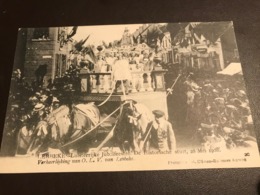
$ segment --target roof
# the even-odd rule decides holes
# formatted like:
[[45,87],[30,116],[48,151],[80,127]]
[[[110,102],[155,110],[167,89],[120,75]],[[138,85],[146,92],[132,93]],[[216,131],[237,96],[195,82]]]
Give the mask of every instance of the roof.
[[241,63],[230,63],[226,68],[221,71],[217,72],[217,74],[224,75],[228,75],[232,76],[237,74],[241,74],[241,75],[243,74],[242,71]]

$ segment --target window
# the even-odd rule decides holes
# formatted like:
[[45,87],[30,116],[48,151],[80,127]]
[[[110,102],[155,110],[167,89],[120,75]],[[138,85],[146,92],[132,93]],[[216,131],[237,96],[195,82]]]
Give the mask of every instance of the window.
[[50,39],[49,38],[49,28],[35,28],[34,31],[33,35],[33,39],[44,40]]

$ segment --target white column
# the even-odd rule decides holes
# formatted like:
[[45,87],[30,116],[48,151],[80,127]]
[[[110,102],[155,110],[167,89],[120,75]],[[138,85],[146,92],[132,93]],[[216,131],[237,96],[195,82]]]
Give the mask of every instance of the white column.
[[109,75],[104,75],[103,78],[103,89],[105,93],[109,92],[110,86],[110,84]]
[[81,92],[86,92],[87,90],[87,79],[86,78],[82,78],[81,81]]

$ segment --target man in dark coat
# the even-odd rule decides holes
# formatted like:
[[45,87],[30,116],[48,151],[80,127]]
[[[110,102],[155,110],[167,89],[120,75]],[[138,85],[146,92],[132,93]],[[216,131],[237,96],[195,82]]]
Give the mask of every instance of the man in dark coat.
[[46,64],[42,64],[44,65],[38,65],[40,66],[36,69],[35,73],[37,84],[38,86],[43,84],[43,81],[44,77],[47,73],[47,69],[48,65]]
[[148,140],[146,144],[146,151],[169,151],[173,152],[176,148],[176,141],[174,132],[171,123],[166,120],[164,112],[160,110],[154,110],[153,113],[155,117],[155,119],[148,124],[147,129],[148,136]]

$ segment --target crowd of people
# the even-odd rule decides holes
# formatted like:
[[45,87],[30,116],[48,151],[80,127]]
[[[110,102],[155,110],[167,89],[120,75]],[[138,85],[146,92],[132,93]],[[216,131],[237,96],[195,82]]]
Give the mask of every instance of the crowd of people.
[[37,78],[30,84],[22,77],[22,73],[18,68],[13,72],[8,107],[4,135],[3,133],[4,141],[2,150],[2,154],[7,155],[14,155],[14,153],[26,153],[26,150],[22,151],[17,151],[17,135],[20,129],[23,128],[23,132],[28,138],[36,131],[43,136],[46,136],[47,132],[46,125],[39,126],[39,122],[44,120],[56,109],[63,105],[71,106],[77,99],[77,95],[74,95],[80,92],[80,81],[79,74],[82,69],[95,73],[110,72],[113,78],[116,82],[115,87],[115,93],[119,86],[123,83],[125,92],[128,93],[129,87],[129,83],[131,80],[131,71],[152,71],[154,63],[153,61],[154,53],[149,54],[144,51],[141,52],[131,52],[101,53],[97,56],[96,63],[93,64],[91,60],[82,54],[76,56],[77,60],[74,64],[72,59],[68,62],[70,63],[69,67],[61,77],[56,76],[53,81],[48,81],[47,86],[43,86],[43,78],[41,83],[37,82]]
[[148,71],[153,69],[153,59],[155,55],[154,51],[147,50],[144,50],[140,51],[105,51],[97,53],[96,56],[97,59],[93,59],[90,55],[85,53],[81,53],[81,52],[76,55],[74,53],[70,58],[70,62],[75,66],[79,66],[82,68],[87,69],[91,72],[100,73],[108,72],[113,70],[113,67],[117,61],[123,58],[128,61],[130,70],[135,71],[140,69],[144,71]]
[[[146,71],[153,72],[154,68],[157,63],[153,59],[159,55],[154,52],[155,51],[143,50],[141,51],[121,51],[113,52],[109,51],[99,52],[95,60],[88,54],[80,53],[76,56],[75,55],[71,56],[70,61],[74,67],[78,67],[79,69],[83,69],[91,73],[105,73],[110,72],[112,77],[111,79],[116,82],[115,91],[116,93],[123,80],[124,87],[127,94],[130,90],[130,85],[134,83],[132,82],[133,78],[131,72],[137,72]],[[147,82],[147,75],[144,74],[138,77],[132,88],[139,90],[141,85],[143,84],[139,82]],[[108,80],[107,76],[104,76],[103,86],[106,92],[109,87]],[[97,89],[101,83],[99,80],[99,76],[95,79],[98,81],[96,83]]]
[[[41,136],[46,136],[47,132],[43,125],[39,127],[39,122],[42,121],[55,110],[62,105],[66,105],[71,106],[76,100],[75,94],[80,92],[81,88],[79,73],[83,69],[91,73],[98,73],[111,72],[112,79],[115,81],[115,93],[120,88],[124,89],[126,94],[132,89],[129,87],[132,80],[132,72],[144,71],[148,71],[152,72],[157,64],[154,59],[158,56],[153,52],[141,51],[143,52],[131,51],[129,52],[101,52],[97,55],[97,59],[93,61],[89,55],[79,53],[74,61],[70,58],[70,65],[62,77],[57,77],[46,86],[34,84],[30,85],[26,83],[19,69],[15,70],[12,79],[5,129],[5,142],[13,142],[13,144],[7,143],[3,145],[2,153],[12,153],[17,152],[16,143],[17,134],[19,129],[25,126],[24,133],[28,135],[34,133],[36,128]],[[177,99],[168,98],[168,108],[173,104],[178,104],[178,106],[186,110],[182,113],[178,113],[178,109],[169,109],[169,118],[173,117],[177,123],[183,122],[186,129],[190,132],[190,136],[196,139],[201,144],[208,147],[215,147],[219,145],[228,149],[251,146],[255,139],[253,131],[253,125],[251,113],[242,78],[231,79],[216,77],[208,79],[196,78],[195,75],[190,75],[183,80],[180,79],[173,94]],[[183,126],[176,125],[175,133],[179,134]],[[24,154],[27,151],[17,151]],[[100,85],[97,78],[96,85]],[[141,80],[144,81],[143,74]],[[151,74],[151,79],[153,82],[153,77]],[[138,85],[134,87],[138,90]],[[171,76],[171,82],[174,82]],[[107,80],[104,77],[103,81]]]
[[80,89],[80,80],[78,76],[79,71],[76,67],[70,66],[63,76],[59,78],[55,78],[53,82],[49,81],[47,86],[43,86],[43,83],[38,83],[36,78],[30,85],[22,75],[22,73],[18,68],[14,71],[12,76],[5,124],[5,130],[3,133],[3,143],[2,145],[1,154],[6,155],[24,154],[27,153],[28,147],[33,134],[37,134],[38,137],[44,137],[49,133],[47,129],[47,118],[56,110],[63,105],[71,106],[73,101],[78,101],[75,99],[75,95]]
[[189,78],[182,84],[187,97],[187,109],[185,121],[193,137],[196,136],[201,144],[207,147],[220,147],[223,149],[230,149],[240,147],[248,147],[257,144],[253,130],[253,124],[251,112],[242,77],[233,79],[231,77],[227,78],[215,77],[215,78],[193,81],[196,79]]

